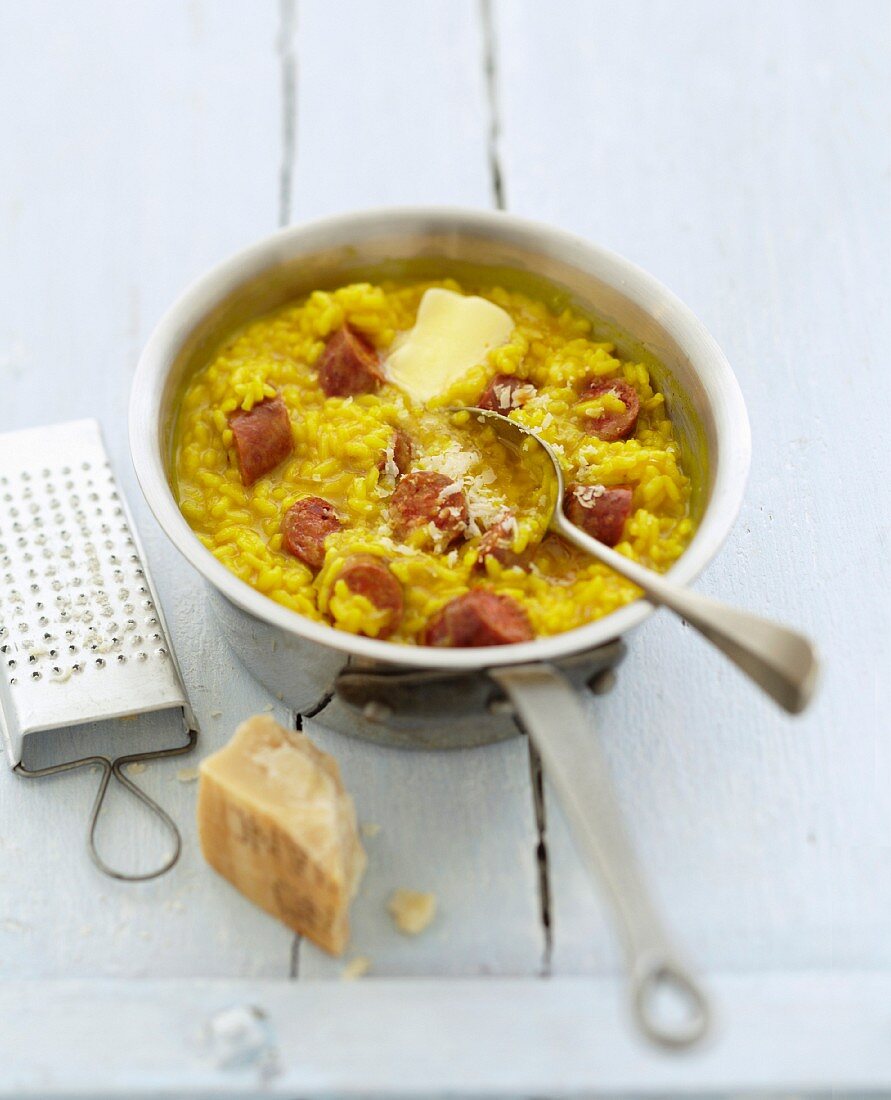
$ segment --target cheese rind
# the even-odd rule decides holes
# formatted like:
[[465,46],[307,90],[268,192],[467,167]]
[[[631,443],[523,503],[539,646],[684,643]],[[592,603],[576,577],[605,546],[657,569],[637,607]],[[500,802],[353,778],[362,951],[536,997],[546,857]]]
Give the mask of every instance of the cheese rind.
[[387,379],[418,402],[424,403],[448,390],[451,385],[484,359],[489,352],[507,342],[514,328],[514,321],[507,311],[481,297],[464,295],[442,288],[430,288],[422,296],[414,327],[396,343],[386,362]]
[[198,830],[203,855],[211,866],[256,904],[333,955],[341,955],[349,939],[348,908],[361,880],[367,858],[360,843],[353,801],[343,787],[337,763],[301,733],[284,729],[267,714],[244,721],[228,744],[201,763],[198,802]]

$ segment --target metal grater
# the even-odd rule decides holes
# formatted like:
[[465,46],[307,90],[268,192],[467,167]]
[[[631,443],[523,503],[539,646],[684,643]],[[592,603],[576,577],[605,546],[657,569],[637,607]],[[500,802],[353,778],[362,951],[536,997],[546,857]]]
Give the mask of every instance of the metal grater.
[[[156,877],[177,862],[180,836],[171,818],[122,772],[124,763],[186,753],[196,744],[197,729],[130,514],[113,475],[98,423],[89,419],[0,435],[0,726],[10,766],[21,776],[46,775],[98,763],[104,771],[91,816],[88,840],[91,855],[102,870],[116,878],[138,880]],[[24,739],[33,733],[169,709],[180,708],[189,742],[185,746],[112,758],[95,756],[34,771],[22,767]],[[147,874],[128,875],[108,868],[96,850],[94,839],[99,811],[112,775],[159,816],[175,839],[173,855],[159,868]],[[115,735],[125,734],[126,723],[115,723]]]

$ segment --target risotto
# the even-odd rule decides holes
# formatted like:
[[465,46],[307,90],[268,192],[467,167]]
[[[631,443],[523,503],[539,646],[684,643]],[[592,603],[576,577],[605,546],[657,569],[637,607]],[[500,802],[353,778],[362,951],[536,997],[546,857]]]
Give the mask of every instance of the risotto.
[[[544,490],[534,464],[527,465],[499,443],[491,429],[454,406],[481,406],[518,420],[554,447],[568,487],[563,505],[571,521],[633,560],[662,572],[678,558],[691,538],[690,486],[663,399],[645,364],[621,359],[612,344],[593,340],[591,321],[569,307],[557,310],[516,290],[443,281],[357,283],[307,296],[245,326],[191,379],[181,398],[175,437],[175,486],[181,512],[208,550],[247,584],[304,616],[344,630],[401,643],[456,646],[502,644],[565,631],[608,614],[641,595],[635,586],[546,531]],[[429,395],[399,383],[398,356],[434,294],[485,301],[493,319],[508,318],[496,345]]]

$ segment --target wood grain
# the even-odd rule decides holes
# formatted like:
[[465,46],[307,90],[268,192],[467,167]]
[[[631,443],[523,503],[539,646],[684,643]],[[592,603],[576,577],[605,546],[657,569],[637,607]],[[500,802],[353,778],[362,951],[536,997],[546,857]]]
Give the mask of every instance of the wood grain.
[[[293,719],[243,671],[208,619],[201,587],[148,517],[129,469],[125,417],[130,372],[154,321],[185,283],[232,250],[274,229],[290,212],[299,219],[362,204],[439,199],[486,205],[488,191],[480,43],[475,6],[402,5],[385,49],[369,49],[380,22],[362,3],[293,5],[138,5],[131,14],[111,2],[94,2],[72,12],[55,3],[2,11],[2,87],[29,89],[0,123],[4,179],[11,181],[0,224],[10,255],[1,278],[0,359],[10,428],[82,415],[97,415],[140,527],[202,731],[199,757],[223,742],[243,717],[272,705],[283,722]],[[355,905],[356,949],[373,956],[376,973],[536,973],[544,950],[538,909],[535,824],[524,742],[458,755],[412,756],[358,745],[315,724],[310,732],[340,759],[364,817],[380,826],[366,887]],[[166,806],[184,830],[184,858],[170,876],[138,888],[108,883],[96,873],[83,850],[82,833],[96,779],[82,772],[41,784],[2,775],[6,887],[0,915],[0,972],[21,975],[289,976],[297,963],[289,932],[252,907],[205,867],[196,846],[193,785],[175,780],[187,760],[151,766],[135,779]],[[100,839],[107,856],[129,868],[146,868],[163,854],[164,836],[151,818],[114,789]],[[396,933],[385,910],[386,896],[399,885],[434,889],[440,897],[440,916],[427,938],[416,941]],[[102,732],[63,745],[53,736],[34,746],[32,767],[103,747]],[[127,748],[167,743],[178,736],[175,723],[148,719],[126,726]],[[338,976],[342,965],[305,946],[300,974]],[[335,41],[354,58],[349,79],[325,65]],[[35,88],[27,75],[45,54],[46,79]],[[403,92],[406,81],[421,88],[408,109]],[[356,111],[356,80],[369,88]],[[61,876],[44,872],[59,861]]]
[[[714,989],[728,1009],[713,1043],[675,1059],[647,1047],[629,1032],[616,983],[608,979],[410,981],[388,980],[353,983],[244,981],[142,982],[10,982],[0,990],[2,1012],[0,1098],[34,1095],[94,1096],[98,1063],[116,1095],[278,1097],[419,1097],[436,1093],[453,1097],[648,1097],[769,1095],[854,1097],[886,1093],[891,1073],[891,1050],[887,1041],[891,984],[888,974],[865,975],[856,985],[837,973],[806,972],[787,975],[714,975]],[[242,1044],[213,1042],[213,1020],[235,1008],[255,1024]],[[39,1034],[27,1023],[39,1012],[44,1024]],[[46,1049],[56,1050],[58,1061],[47,1060]]]
[[[353,909],[353,950],[372,959],[374,974],[535,974],[541,967],[545,941],[539,915],[535,822],[525,741],[520,739],[483,749],[425,754],[382,749],[326,731],[324,712],[308,726],[309,735],[338,758],[363,820],[381,828],[367,843],[370,859],[366,881]],[[291,209],[297,219],[367,206],[435,202],[488,206],[490,181],[486,156],[486,121],[481,40],[475,3],[404,0],[389,5],[384,35],[379,9],[357,0],[300,4],[297,37],[297,137]],[[436,892],[440,911],[432,927],[420,938],[397,933],[385,909],[389,892],[400,887]],[[337,976],[342,966],[304,942],[300,952],[300,977]],[[331,67],[333,41],[338,56],[349,59],[349,74]]]
[[[138,887],[108,883],[87,861],[82,833],[96,778],[85,773],[32,783],[0,772],[0,977],[4,977],[0,1096],[19,1090],[119,1094],[213,1090],[311,1095],[421,1089],[508,1095],[886,1087],[891,894],[891,744],[887,724],[889,654],[887,395],[883,356],[889,344],[888,6],[880,0],[731,4],[493,0],[489,25],[474,0],[317,0],[0,2],[0,430],[97,415],[139,525],[203,734],[198,756],[151,766],[136,777],[184,828],[184,858],[164,880]],[[131,371],[154,322],[183,286],[215,262],[283,223],[376,204],[435,202],[490,206],[497,179],[509,210],[560,225],[629,256],[672,287],[712,329],[736,369],[751,411],[755,451],[747,506],[701,590],[796,623],[817,637],[827,658],[824,687],[812,712],[796,723],[783,718],[684,626],[662,613],[637,633],[613,694],[590,701],[637,849],[665,914],[712,985],[727,1029],[703,1055],[671,1063],[638,1047],[620,1013],[615,939],[550,790],[545,792],[554,974],[598,974],[596,981],[337,984],[340,968],[250,905],[202,863],[194,830],[194,786],[175,774],[226,740],[240,719],[271,705],[282,722],[295,720],[245,674],[207,617],[202,587],[149,517],[130,471],[125,422]],[[323,714],[306,729],[340,759],[363,820],[381,827],[367,842],[372,864],[354,912],[354,949],[372,957],[374,975],[535,975],[547,959],[537,890],[537,833],[524,741],[453,755],[390,752],[326,731]],[[273,1085],[212,1068],[200,1035],[210,1013],[247,997],[266,1007],[278,1031],[284,1071]],[[163,839],[152,821],[115,795],[102,849],[132,868],[157,858]],[[399,937],[383,907],[396,886],[436,890],[441,914],[422,939]],[[173,720],[141,719],[121,733],[130,749],[176,738]],[[91,735],[33,745],[33,765],[93,748]]]
[[[0,7],[0,98],[16,107],[0,115],[0,232],[5,257],[0,276],[0,378],[3,384],[2,428],[90,416],[100,419],[112,460],[134,510],[203,735],[197,754],[153,765],[133,778],[164,805],[183,829],[184,851],[179,865],[161,880],[137,886],[115,883],[99,875],[86,856],[83,833],[97,778],[82,772],[37,782],[2,773],[0,973],[8,976],[287,976],[292,937],[209,871],[199,854],[194,824],[195,782],[179,782],[177,772],[227,739],[238,720],[275,702],[245,677],[205,617],[202,588],[148,516],[130,468],[126,426],[129,380],[142,345],[159,315],[182,286],[229,251],[276,227],[280,97],[276,5],[66,4],[44,2]],[[128,868],[157,864],[166,841],[153,819],[112,788],[109,815],[99,834],[104,853]],[[135,749],[179,741],[175,719],[148,718],[122,725],[109,747]],[[52,736],[35,746],[33,764],[73,757],[98,746],[99,738]]]
[[[891,961],[891,873],[887,675],[889,651],[887,456],[883,437],[888,410],[886,387],[875,384],[878,350],[888,344],[889,205],[887,120],[888,82],[881,63],[888,11],[883,4],[682,5],[610,2],[593,5],[559,2],[547,6],[501,3],[497,8],[501,52],[502,162],[509,207],[591,237],[648,268],[684,298],[716,335],[737,372],[749,406],[755,444],[749,495],[735,532],[699,587],[717,597],[796,623],[817,638],[827,663],[822,691],[808,716],[787,720],[696,636],[664,612],[637,633],[613,694],[591,705],[639,851],[666,914],[702,967],[888,966]],[[556,972],[601,971],[616,966],[616,951],[594,892],[581,871],[554,799],[548,797]]]

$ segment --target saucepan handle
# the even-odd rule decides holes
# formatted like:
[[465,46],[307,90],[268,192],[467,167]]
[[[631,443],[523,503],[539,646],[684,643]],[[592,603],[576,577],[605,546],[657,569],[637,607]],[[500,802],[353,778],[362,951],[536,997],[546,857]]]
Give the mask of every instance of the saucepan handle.
[[709,1025],[708,999],[675,950],[653,906],[626,833],[604,755],[591,722],[570,682],[555,667],[543,664],[492,669],[489,674],[505,691],[538,751],[571,826],[578,850],[590,872],[599,879],[611,901],[628,959],[632,1013],[644,1034],[664,1047],[683,1048],[703,1037]]

